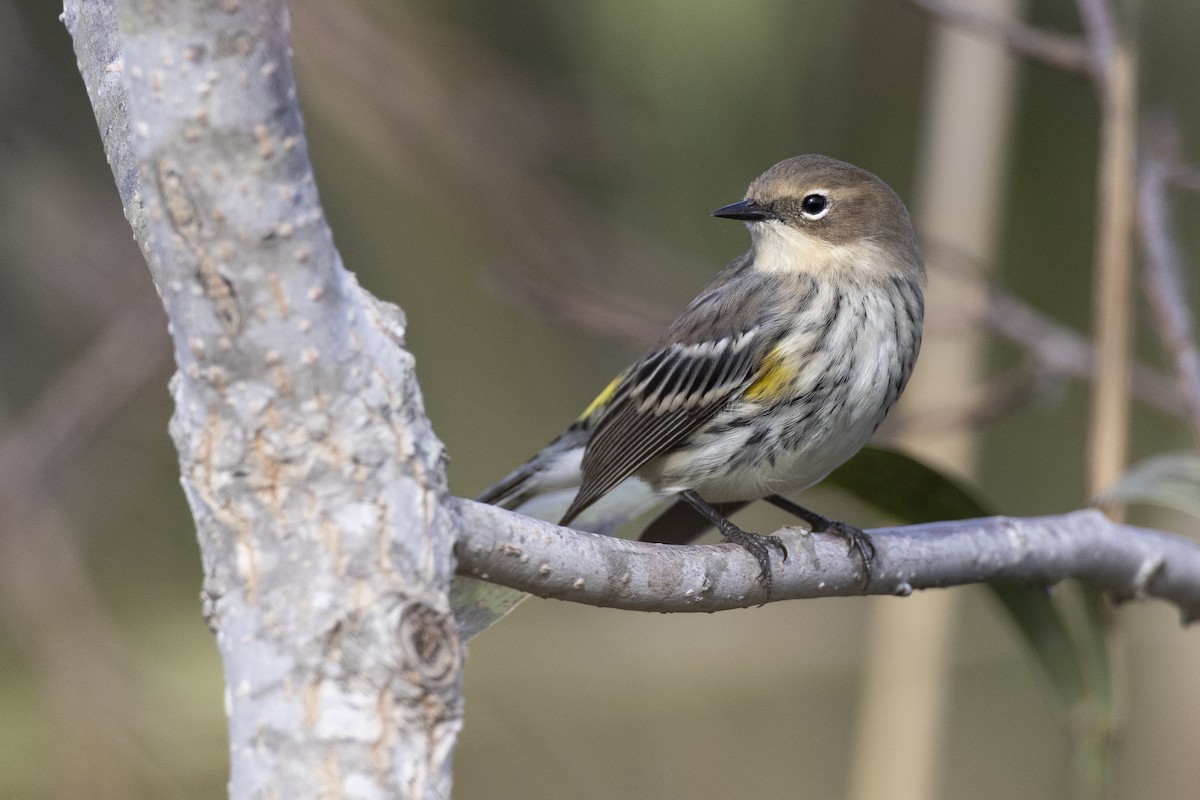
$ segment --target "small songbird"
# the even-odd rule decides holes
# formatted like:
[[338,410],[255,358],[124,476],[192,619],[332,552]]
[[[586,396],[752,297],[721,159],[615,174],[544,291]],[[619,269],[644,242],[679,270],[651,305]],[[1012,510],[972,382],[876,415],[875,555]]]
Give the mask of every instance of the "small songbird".
[[807,510],[785,498],[817,483],[865,445],[904,389],[917,357],[922,335],[924,264],[906,207],[886,184],[868,171],[822,155],[803,155],[780,162],[751,183],[745,199],[718,209],[712,216],[744,221],[751,234],[752,248],[718,273],[643,356],[614,379],[564,433],[512,474],[485,491],[479,500],[554,521],[606,534],[654,502],[681,500],[648,528],[641,538],[682,544],[714,525],[726,540],[741,545],[757,559],[768,598],[771,590],[771,547],[787,555],[778,537],[745,532],[728,520],[728,514],[752,500],[765,499],[797,515],[814,530],[828,530],[845,537],[862,562],[866,582],[875,548],[864,532]]

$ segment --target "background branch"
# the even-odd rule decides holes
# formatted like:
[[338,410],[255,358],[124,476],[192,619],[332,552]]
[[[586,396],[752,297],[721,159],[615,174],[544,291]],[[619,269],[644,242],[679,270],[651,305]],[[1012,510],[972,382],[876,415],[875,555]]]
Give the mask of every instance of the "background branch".
[[1040,29],[1017,20],[977,12],[954,3],[941,0],[906,0],[909,5],[941,22],[954,25],[985,37],[998,38],[1015,54],[1080,77],[1090,77],[1092,73],[1090,55],[1084,42],[1076,37]]
[[1152,316],[1166,350],[1175,362],[1178,390],[1194,436],[1200,443],[1200,351],[1197,347],[1192,319],[1186,302],[1188,297],[1184,268],[1174,234],[1168,195],[1172,175],[1178,170],[1178,132],[1170,122],[1161,117],[1148,127],[1138,186],[1138,222],[1146,258],[1144,281],[1147,296],[1155,312]]
[[[134,734],[142,723],[162,740],[162,716],[144,713],[131,676],[134,657],[114,621],[106,612],[87,569],[79,532],[51,490],[111,420],[154,374],[162,378],[168,352],[161,308],[138,301],[118,310],[88,349],[62,371],[18,421],[8,419],[7,409],[0,408],[4,422],[0,444],[0,628],[7,629],[36,668],[35,679],[48,705],[58,763],[52,778],[60,797],[128,798],[132,790],[128,764],[143,757]],[[79,752],[93,756],[86,768]]]
[[1089,429],[1088,482],[1090,496],[1096,496],[1116,481],[1127,466],[1130,385],[1133,321],[1132,282],[1132,234],[1136,216],[1132,205],[1136,194],[1137,64],[1132,43],[1120,38],[1110,3],[1106,0],[1077,0],[1092,58],[1093,81],[1100,100],[1101,121],[1092,306],[1096,358]]

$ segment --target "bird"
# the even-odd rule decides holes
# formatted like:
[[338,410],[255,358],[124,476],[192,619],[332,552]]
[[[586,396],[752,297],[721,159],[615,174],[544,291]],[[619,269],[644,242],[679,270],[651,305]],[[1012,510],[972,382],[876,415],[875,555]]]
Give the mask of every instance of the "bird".
[[750,249],[719,271],[642,356],[615,377],[564,432],[520,467],[482,493],[478,500],[588,531],[610,533],[650,505],[670,506],[641,533],[641,540],[683,544],[712,527],[755,557],[767,600],[772,590],[772,551],[788,557],[781,539],[741,530],[728,516],[746,504],[763,499],[797,516],[813,530],[840,534],[861,562],[864,586],[869,582],[875,549],[868,533],[808,510],[788,498],[818,483],[863,447],[899,398],[912,372],[923,335],[925,264],[905,205],[886,183],[868,171],[828,156],[808,154],[782,160],[751,182],[743,199],[715,210],[712,216],[744,222],[751,237]]

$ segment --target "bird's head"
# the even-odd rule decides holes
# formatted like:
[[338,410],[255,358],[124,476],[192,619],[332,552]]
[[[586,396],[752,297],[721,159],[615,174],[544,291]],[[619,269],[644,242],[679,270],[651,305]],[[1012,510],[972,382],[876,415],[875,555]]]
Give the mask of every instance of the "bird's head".
[[774,165],[751,183],[745,199],[714,211],[713,216],[745,221],[753,237],[754,269],[797,274],[842,274],[864,278],[910,277],[920,279],[924,274],[923,262],[905,205],[887,184],[874,175],[856,166],[822,155],[800,155]]

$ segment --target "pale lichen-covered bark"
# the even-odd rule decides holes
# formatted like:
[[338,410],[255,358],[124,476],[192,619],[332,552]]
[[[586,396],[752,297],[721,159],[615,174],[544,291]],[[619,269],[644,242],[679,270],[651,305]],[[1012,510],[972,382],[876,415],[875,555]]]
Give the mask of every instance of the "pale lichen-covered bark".
[[[1001,517],[949,521],[871,531],[876,550],[870,581],[864,587],[860,562],[847,554],[844,540],[835,535],[779,530],[789,556],[773,562],[772,600],[861,595],[907,595],[917,590],[985,582],[1048,587],[1069,578],[1080,578],[1123,600],[1157,598],[1177,605],[1184,624],[1200,621],[1200,546],[1182,537],[1114,522],[1095,509],[1033,519]],[[471,501],[452,500],[464,522],[459,548],[460,571],[535,595],[614,608],[659,612],[710,612],[756,605],[766,600],[756,561],[737,545],[674,547],[635,542],[572,531]]]
[[448,608],[455,517],[445,512],[446,485],[442,450],[424,414],[400,310],[369,298],[342,266],[317,200],[292,78],[284,2],[127,2],[70,0],[64,11],[127,214],[168,312],[178,370],[171,387],[177,408],[171,426],[203,553],[205,613],[221,648],[228,690],[233,797],[443,797],[449,793],[450,756],[461,719],[460,670],[463,652]]

